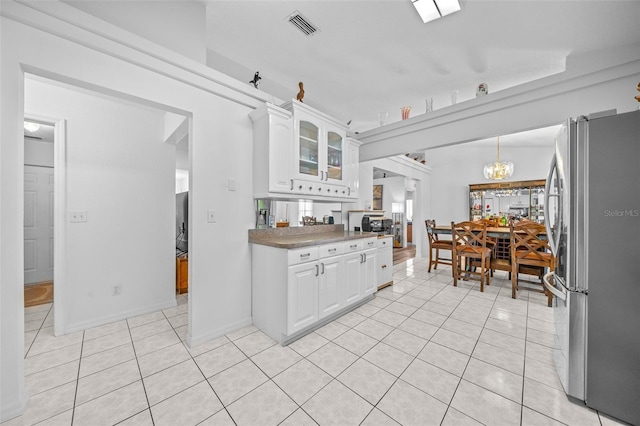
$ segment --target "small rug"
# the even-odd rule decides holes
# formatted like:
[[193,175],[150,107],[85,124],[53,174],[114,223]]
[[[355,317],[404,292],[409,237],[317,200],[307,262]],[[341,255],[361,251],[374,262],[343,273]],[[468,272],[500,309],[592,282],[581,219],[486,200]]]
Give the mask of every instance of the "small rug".
[[26,307],[34,306],[53,302],[53,281],[49,281],[35,284],[25,285],[24,290],[24,303]]

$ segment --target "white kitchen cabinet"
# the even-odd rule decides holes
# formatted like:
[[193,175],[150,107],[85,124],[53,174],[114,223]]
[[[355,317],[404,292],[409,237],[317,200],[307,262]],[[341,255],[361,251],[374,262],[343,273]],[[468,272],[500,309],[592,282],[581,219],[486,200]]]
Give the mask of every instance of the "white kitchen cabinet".
[[362,262],[362,252],[357,252],[355,253],[351,253],[344,256],[345,274],[344,291],[345,289],[345,300],[347,304],[352,303],[360,299],[361,298],[360,283],[362,272],[361,264]]
[[392,236],[378,239],[377,260],[376,264],[378,273],[377,278],[377,284],[379,289],[386,286],[393,284],[393,259]]
[[294,143],[294,177],[299,179],[346,186],[345,174],[343,173],[345,158],[346,127],[332,118],[298,101],[289,101],[283,107],[293,113]]
[[354,247],[356,243],[350,242],[345,242],[345,252],[352,252],[345,255],[345,271],[346,281],[344,286],[346,291],[346,302],[349,303],[372,294],[377,290],[376,250],[377,250],[376,238],[370,238],[357,243],[359,248]]
[[363,297],[374,293],[377,291],[377,285],[378,281],[377,276],[377,256],[378,238],[371,238],[364,241],[363,248],[364,248],[363,255],[363,262],[362,267],[363,271],[363,275],[361,279],[361,293]]
[[252,243],[252,315],[254,325],[273,339],[284,344],[299,337],[325,321],[328,321],[367,300],[377,288],[375,264],[375,252],[378,248],[363,250],[369,240],[376,242],[374,238],[332,243],[289,250]]
[[[363,260],[362,251],[364,248],[364,240],[354,240],[345,242],[343,248],[344,252],[345,276],[344,288],[345,292],[345,301],[348,304],[360,299],[362,295],[360,282],[362,278],[363,273],[361,264]],[[365,240],[369,241],[370,239]]]
[[253,122],[253,163],[254,171],[253,176],[254,198],[266,198],[271,193],[291,194],[293,190],[293,122],[291,112],[287,111],[272,104],[267,103],[250,113],[250,117]]
[[319,261],[320,272],[319,279],[319,289],[318,293],[319,305],[319,319],[322,319],[340,310],[345,304],[345,294],[343,286],[344,282],[344,259],[340,256],[325,258]]
[[346,126],[333,118],[293,99],[282,107],[293,113],[294,162],[293,167],[294,187],[300,189],[299,181],[317,184],[311,192],[325,197],[357,199],[357,195],[359,159],[359,142],[355,140],[348,140],[346,136]]
[[377,267],[376,263],[377,253],[377,248],[366,250],[362,253],[363,257],[362,270],[363,272],[360,284],[362,289],[360,294],[364,297],[372,294],[377,291]]
[[358,199],[359,185],[359,154],[361,142],[351,138],[347,138],[346,147],[347,152],[346,155],[345,168],[347,188],[347,198]]
[[353,139],[347,140],[345,126],[327,115],[297,101],[289,101],[281,108],[268,103],[249,114],[253,122],[254,142],[253,164],[254,168],[254,198],[277,198],[288,199],[303,198],[317,200],[341,201],[345,199],[357,199],[359,159],[359,142]]
[[293,334],[318,321],[319,317],[318,293],[319,277],[319,266],[317,262],[310,262],[292,266],[290,266],[288,271],[287,310],[287,334]]

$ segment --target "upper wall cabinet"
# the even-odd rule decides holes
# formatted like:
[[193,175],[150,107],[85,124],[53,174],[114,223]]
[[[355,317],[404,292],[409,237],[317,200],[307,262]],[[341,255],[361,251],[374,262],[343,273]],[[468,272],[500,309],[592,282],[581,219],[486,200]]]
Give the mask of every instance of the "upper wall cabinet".
[[284,108],[292,112],[294,123],[294,157],[296,161],[295,176],[300,179],[341,185],[345,183],[345,173],[344,175],[346,127],[333,119],[302,103],[295,101],[290,101],[284,105]]
[[286,103],[281,108],[268,104],[249,114],[254,123],[254,197],[259,198],[304,198],[317,200],[338,201],[357,198],[359,153],[360,142],[346,138],[346,127],[330,117],[306,105],[294,100]]
[[256,198],[267,198],[269,193],[291,193],[293,184],[293,172],[292,168],[293,158],[293,127],[292,114],[288,111],[279,108],[274,105],[268,103],[251,112],[250,117],[253,122],[253,172],[254,194]]

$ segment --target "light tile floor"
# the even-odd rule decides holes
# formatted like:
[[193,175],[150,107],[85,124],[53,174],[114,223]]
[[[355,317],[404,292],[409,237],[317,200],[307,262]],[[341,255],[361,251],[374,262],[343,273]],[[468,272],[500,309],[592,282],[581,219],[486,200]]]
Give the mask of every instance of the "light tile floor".
[[177,307],[59,337],[52,336],[52,305],[44,305],[26,309],[25,322],[26,381],[30,397],[25,414],[3,424],[10,425],[278,425],[508,425],[616,425],[616,421],[566,398],[553,367],[552,312],[541,295],[522,291],[514,301],[506,275],[498,271],[483,294],[476,283],[464,282],[454,288],[449,267],[427,273],[425,259],[411,259],[394,267],[394,285],[379,292],[373,300],[286,347],[281,347],[252,325],[194,348],[186,347],[187,297],[179,295]]

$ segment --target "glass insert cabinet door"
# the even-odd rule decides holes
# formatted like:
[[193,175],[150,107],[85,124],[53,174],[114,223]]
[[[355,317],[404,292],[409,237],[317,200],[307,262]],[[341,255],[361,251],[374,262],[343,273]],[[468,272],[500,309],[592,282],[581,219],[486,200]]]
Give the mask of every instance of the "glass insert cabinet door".
[[319,172],[319,128],[311,122],[305,121],[300,121],[299,146],[299,173],[302,174],[314,176],[318,176]]
[[330,130],[327,135],[327,173],[329,179],[343,181],[343,176],[342,166],[343,164],[343,137],[339,134]]

